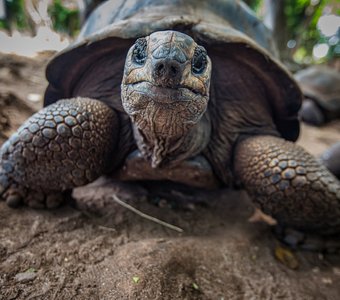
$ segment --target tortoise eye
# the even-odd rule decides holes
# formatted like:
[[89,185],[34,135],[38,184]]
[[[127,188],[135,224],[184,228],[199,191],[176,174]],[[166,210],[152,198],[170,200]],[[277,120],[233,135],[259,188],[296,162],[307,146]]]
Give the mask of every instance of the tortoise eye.
[[201,46],[197,46],[195,50],[194,55],[192,59],[192,71],[193,73],[198,75],[202,73],[205,69],[207,64],[207,53],[205,49]]
[[147,44],[147,42],[145,38],[139,38],[135,43],[135,44],[132,55],[134,62],[141,65],[145,63],[147,56],[146,50]]

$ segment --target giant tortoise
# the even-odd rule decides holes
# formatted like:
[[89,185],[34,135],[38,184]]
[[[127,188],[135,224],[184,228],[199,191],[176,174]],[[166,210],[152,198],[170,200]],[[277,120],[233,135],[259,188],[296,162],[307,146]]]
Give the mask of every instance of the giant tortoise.
[[295,77],[304,95],[304,100],[300,112],[302,120],[312,125],[319,126],[336,119],[340,119],[340,74],[337,70],[325,65],[316,65],[300,71],[295,74]]
[[48,86],[45,97],[45,107],[25,122],[1,148],[0,192],[9,205],[15,206],[22,202],[34,207],[50,207],[57,204],[58,193],[92,182],[102,174],[109,174],[120,180],[153,180],[177,182],[195,188],[213,189],[237,184],[243,186],[258,208],[278,221],[283,226],[325,235],[334,234],[340,231],[340,185],[336,178],[310,154],[294,143],[299,134],[298,112],[301,105],[302,94],[288,71],[277,61],[268,30],[241,1],[223,0],[208,1],[204,0],[118,0],[106,2],[94,11],[84,26],[77,41],[70,47],[56,56],[47,67]]
[[[304,99],[299,113],[303,121],[314,126],[320,126],[334,120],[340,119],[340,73],[334,68],[324,65],[317,65],[306,68],[300,71],[295,74],[295,78],[304,95]],[[320,157],[323,164],[334,174],[340,179],[340,142],[338,142],[324,152]]]

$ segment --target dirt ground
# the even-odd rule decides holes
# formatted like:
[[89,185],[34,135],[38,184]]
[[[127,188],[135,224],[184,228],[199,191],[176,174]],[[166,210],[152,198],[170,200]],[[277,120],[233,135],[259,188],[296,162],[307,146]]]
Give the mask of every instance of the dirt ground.
[[[325,254],[314,252],[287,252],[288,262],[284,263],[278,260],[275,251],[283,251],[267,224],[247,222],[254,209],[243,191],[224,190],[210,194],[200,193],[196,197],[202,200],[209,199],[208,203],[187,202],[181,203],[165,200],[159,197],[145,197],[145,189],[128,184],[118,184],[105,179],[90,186],[76,189],[73,194],[75,198],[83,198],[82,202],[69,201],[67,205],[55,210],[35,210],[24,207],[12,210],[0,201],[0,299],[217,299],[340,299],[340,254]],[[46,83],[44,76],[44,68],[48,59],[48,54],[34,60],[2,55],[0,59],[0,144],[30,115],[42,105],[39,96],[43,94]],[[317,156],[332,143],[340,140],[340,122],[335,122],[321,129],[303,126],[299,143]],[[183,229],[182,234],[145,219],[110,200],[112,194],[118,194],[120,198],[147,214],[158,218]],[[96,208],[90,205],[96,199]]]

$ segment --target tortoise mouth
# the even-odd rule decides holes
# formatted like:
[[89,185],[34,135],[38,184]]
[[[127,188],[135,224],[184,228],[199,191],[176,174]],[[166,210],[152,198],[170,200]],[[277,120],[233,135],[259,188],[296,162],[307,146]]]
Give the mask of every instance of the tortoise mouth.
[[204,96],[190,87],[184,86],[180,86],[176,88],[172,88],[160,86],[158,86],[148,81],[141,81],[135,83],[129,84],[132,89],[137,93],[147,96],[151,100],[155,102],[163,103],[186,102],[194,100],[198,95]]

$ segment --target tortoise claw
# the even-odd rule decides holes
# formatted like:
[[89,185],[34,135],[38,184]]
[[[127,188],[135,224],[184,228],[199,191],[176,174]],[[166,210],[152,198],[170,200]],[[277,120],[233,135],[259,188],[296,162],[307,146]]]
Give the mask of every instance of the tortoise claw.
[[47,194],[43,192],[40,191],[28,190],[25,197],[23,197],[23,203],[28,206],[35,209],[41,209],[46,208],[51,209],[59,207],[63,202],[64,198],[62,193],[55,193]]
[[0,159],[0,199],[4,199],[8,206],[9,206],[14,208],[19,206],[22,202],[23,196],[25,195],[25,191],[24,189],[17,186],[17,184],[13,183],[8,174],[3,166],[3,165]]
[[23,204],[24,204],[32,208],[55,208],[60,206],[64,199],[63,194],[61,193],[53,193],[47,194],[43,192],[39,191],[30,190],[15,183],[10,181],[6,175],[2,174],[0,177],[0,199],[3,199],[9,207],[16,208]]
[[23,200],[21,195],[17,193],[10,193],[5,198],[6,203],[9,207],[16,208],[20,206],[21,203],[22,205],[22,200]]

